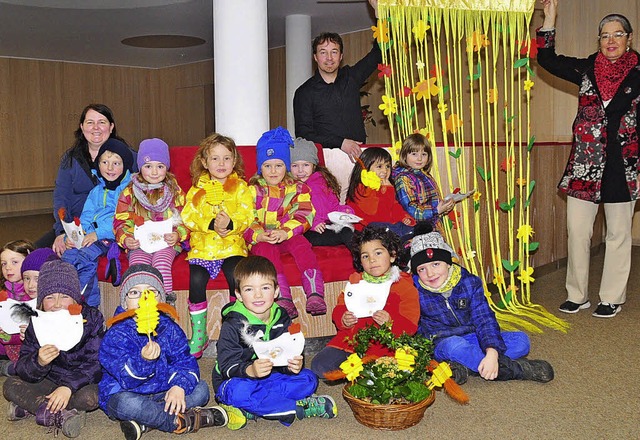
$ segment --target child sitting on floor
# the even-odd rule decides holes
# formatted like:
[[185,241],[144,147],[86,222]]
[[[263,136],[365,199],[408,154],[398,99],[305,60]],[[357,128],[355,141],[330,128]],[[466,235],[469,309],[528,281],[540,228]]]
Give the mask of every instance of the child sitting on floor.
[[217,399],[230,414],[229,429],[239,429],[246,425],[247,418],[262,417],[266,419],[277,420],[288,426],[296,420],[311,417],[332,418],[337,415],[337,408],[334,400],[329,396],[314,396],[319,381],[312,371],[303,368],[303,357],[299,355],[289,359],[287,366],[275,367],[270,359],[258,359],[252,345],[253,340],[272,340],[287,332],[292,322],[287,313],[274,302],[279,293],[276,269],[268,259],[258,256],[249,256],[236,266],[234,273],[237,289],[237,301],[227,304],[222,310],[222,325],[217,345],[218,358],[212,374],[212,381]]
[[550,364],[542,360],[529,360],[524,357],[529,353],[530,341],[526,333],[518,331],[508,332],[500,330],[497,320],[486,299],[482,280],[457,264],[453,263],[454,252],[437,231],[413,237],[411,247],[411,269],[420,299],[420,319],[418,334],[435,339],[434,359],[449,362],[456,382],[460,384],[466,382],[469,374],[478,374],[486,380],[532,380],[546,383],[554,378],[554,373]]
[[[348,310],[345,301],[345,291],[340,294],[332,315],[333,321],[338,331],[335,337],[330,340],[326,347],[317,354],[312,361],[311,368],[318,376],[323,377],[326,372],[337,370],[353,351],[353,347],[348,343],[358,331],[372,325],[380,326],[388,322],[393,322],[392,331],[397,337],[404,332],[411,335],[416,333],[419,316],[419,305],[417,292],[408,274],[401,272],[397,265],[400,243],[396,233],[369,225],[360,232],[355,233],[351,249],[353,264],[357,271],[349,277],[349,283],[359,285],[358,290],[368,291],[367,284],[389,283],[389,293],[384,307],[373,312],[372,316],[357,318],[353,311]],[[393,352],[380,344],[375,343],[370,346],[367,354],[382,356],[393,356]]]
[[[180,434],[197,431],[201,428],[213,426],[225,426],[227,422],[226,412],[218,406],[200,408],[210,400],[208,384],[201,379],[198,363],[190,354],[186,335],[173,318],[177,318],[175,309],[165,303],[166,295],[161,273],[155,268],[146,264],[137,264],[129,267],[123,276],[120,291],[121,302],[114,317],[107,322],[112,325],[107,332],[100,348],[100,361],[104,369],[104,374],[99,386],[99,405],[111,419],[120,420],[121,428],[127,440],[138,440],[143,433],[153,429]],[[158,304],[159,319],[153,337],[139,333],[135,313],[139,306],[143,294],[153,294]]]
[[37,424],[60,430],[67,437],[73,438],[78,436],[86,421],[86,412],[98,409],[98,384],[102,374],[98,356],[98,352],[103,333],[104,320],[102,315],[98,309],[85,305],[80,306],[82,298],[77,272],[71,264],[58,260],[45,262],[40,269],[38,284],[37,308],[46,312],[54,312],[62,310],[81,309],[83,320],[83,331],[79,342],[69,350],[63,351],[52,344],[40,345],[32,323],[27,328],[20,355],[15,367],[17,377],[12,376],[6,379],[3,388],[4,397],[9,401],[8,420],[13,421],[22,419],[35,415]]

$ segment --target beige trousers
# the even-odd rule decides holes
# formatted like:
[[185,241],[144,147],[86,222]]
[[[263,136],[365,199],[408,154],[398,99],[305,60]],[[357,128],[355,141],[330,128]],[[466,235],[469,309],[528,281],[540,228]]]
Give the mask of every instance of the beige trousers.
[[[606,228],[604,265],[599,295],[600,301],[615,304],[623,304],[626,300],[626,289],[630,271],[631,259],[632,237],[631,232],[635,201],[619,203],[603,203],[604,208]],[[566,284],[569,301],[580,304],[588,300],[588,288],[589,280],[591,239],[593,232],[593,225],[600,205],[568,196],[567,203],[568,257]]]

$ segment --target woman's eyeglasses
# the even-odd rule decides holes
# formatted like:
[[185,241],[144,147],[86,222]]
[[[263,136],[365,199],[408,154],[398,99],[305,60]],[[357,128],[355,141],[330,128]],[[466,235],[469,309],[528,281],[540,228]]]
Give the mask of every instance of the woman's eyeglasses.
[[617,31],[619,32],[609,33],[604,33],[598,36],[599,41],[600,40],[607,40],[612,39],[619,40],[624,37],[625,37],[629,34],[625,32]]
[[[137,299],[140,298],[143,292],[136,290],[131,290],[126,293],[127,298],[133,299]],[[157,297],[160,293],[158,290],[154,289],[148,289],[144,291],[148,291],[152,293]]]

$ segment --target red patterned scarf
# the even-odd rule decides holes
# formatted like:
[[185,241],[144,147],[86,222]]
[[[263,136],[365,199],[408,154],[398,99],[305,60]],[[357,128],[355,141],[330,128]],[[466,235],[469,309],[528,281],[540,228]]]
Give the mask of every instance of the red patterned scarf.
[[614,62],[609,61],[600,51],[595,59],[595,75],[598,88],[601,94],[603,101],[607,101],[613,98],[623,80],[634,66],[638,65],[638,57],[634,51],[628,51]]

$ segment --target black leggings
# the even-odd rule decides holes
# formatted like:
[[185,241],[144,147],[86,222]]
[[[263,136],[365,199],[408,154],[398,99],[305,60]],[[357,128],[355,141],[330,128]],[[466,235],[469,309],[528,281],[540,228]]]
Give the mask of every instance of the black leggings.
[[[210,277],[208,270],[205,268],[196,264],[189,264],[190,276],[189,301],[194,304],[204,302],[206,301],[206,287]],[[232,256],[224,260],[221,269],[227,281],[229,287],[230,297],[235,297],[235,282],[233,274],[236,265],[245,257],[241,256]]]
[[[18,377],[8,377],[5,382],[3,388],[4,397],[32,414],[36,414],[39,405],[47,400],[45,396],[49,394],[59,387],[59,385],[47,379],[34,383],[25,382]],[[68,403],[66,409],[76,409],[79,411],[91,411],[98,408],[98,384],[90,384],[81,388],[72,394]]]

